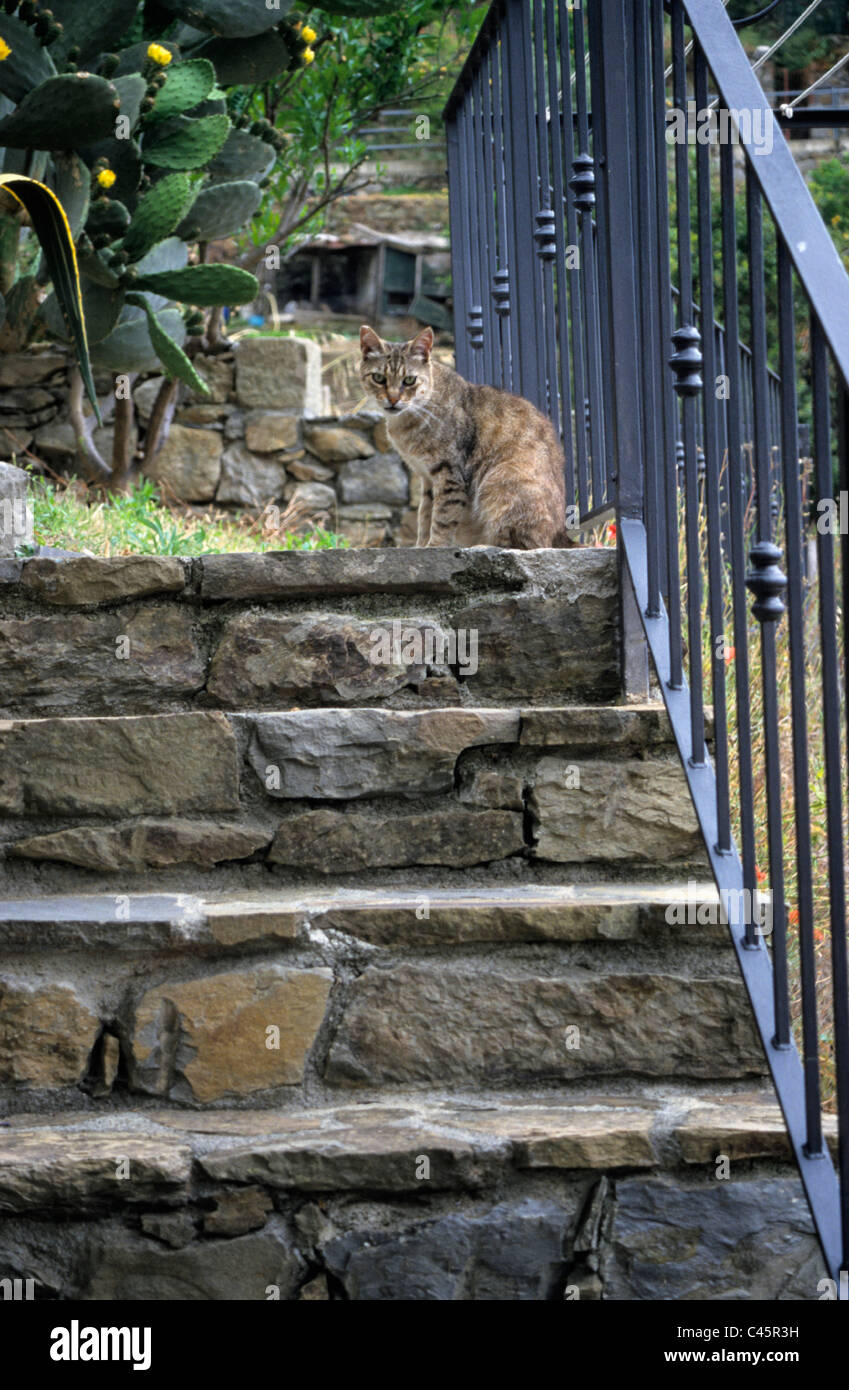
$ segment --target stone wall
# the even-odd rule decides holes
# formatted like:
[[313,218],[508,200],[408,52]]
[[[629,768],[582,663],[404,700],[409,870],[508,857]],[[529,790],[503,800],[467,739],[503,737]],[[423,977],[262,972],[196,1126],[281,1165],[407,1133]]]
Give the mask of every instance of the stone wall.
[[[294,500],[303,518],[293,529],[304,530],[314,521],[358,546],[415,544],[419,487],[390,445],[381,411],[366,411],[353,416],[327,416],[321,348],[306,338],[246,338],[233,351],[194,359],[196,368],[210,386],[210,398],[202,398],[183,387],[165,445],[149,471],[167,500],[256,513],[271,505],[281,512]],[[21,459],[27,451],[59,472],[69,471],[75,462],[75,437],[67,416],[67,356],[61,352],[40,350],[0,360],[0,449]],[[151,412],[163,377],[148,374],[134,385],[138,444],[143,447]],[[94,442],[107,460],[111,457],[112,429],[108,423],[94,433]],[[104,379],[97,387],[105,392],[111,384]]]

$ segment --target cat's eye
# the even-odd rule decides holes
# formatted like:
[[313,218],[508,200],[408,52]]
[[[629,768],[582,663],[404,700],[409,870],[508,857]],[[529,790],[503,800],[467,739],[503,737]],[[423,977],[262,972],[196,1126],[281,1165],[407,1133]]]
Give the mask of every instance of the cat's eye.
[[403,385],[406,387],[410,387],[416,385],[417,381],[417,377],[413,375],[405,376],[403,380]]
[[385,374],[374,372],[373,371],[372,378],[376,384],[385,384],[386,380]]

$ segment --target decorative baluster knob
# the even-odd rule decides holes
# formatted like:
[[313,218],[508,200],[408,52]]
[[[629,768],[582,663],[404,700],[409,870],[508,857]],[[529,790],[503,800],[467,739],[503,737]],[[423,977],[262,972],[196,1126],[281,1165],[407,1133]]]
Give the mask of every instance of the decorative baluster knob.
[[783,597],[788,582],[778,563],[782,557],[782,550],[770,541],[758,541],[752,547],[748,558],[752,567],[746,575],[746,587],[755,595],[751,610],[760,623],[779,621],[785,609]]
[[474,305],[469,308],[467,318],[467,333],[470,345],[475,349],[481,349],[484,343],[483,320],[483,310],[481,305]]
[[573,162],[573,174],[569,181],[569,186],[573,191],[575,207],[582,212],[589,212],[594,207],[596,199],[594,189],[595,177],[593,157],[586,152],[580,152]]
[[683,486],[684,482],[685,466],[685,450],[683,440],[676,440],[675,451],[675,456],[677,477],[678,487]]
[[672,335],[672,341],[676,350],[669,359],[669,364],[675,375],[674,388],[679,396],[692,396],[698,394],[703,386],[701,371],[703,360],[699,345],[701,340],[698,330],[693,325],[681,325]]
[[541,209],[535,216],[536,228],[532,236],[536,243],[538,256],[545,261],[552,261],[556,254],[556,226],[554,213],[552,209]]
[[510,311],[510,297],[509,272],[507,268],[494,271],[491,293],[495,306],[495,313],[502,317],[509,315]]

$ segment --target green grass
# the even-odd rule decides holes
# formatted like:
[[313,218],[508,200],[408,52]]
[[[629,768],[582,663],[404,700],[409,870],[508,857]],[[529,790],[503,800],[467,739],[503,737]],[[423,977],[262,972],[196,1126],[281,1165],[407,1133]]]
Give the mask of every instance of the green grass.
[[[129,494],[102,495],[75,480],[64,485],[30,473],[29,497],[33,510],[33,534],[35,543],[100,556],[143,554],[194,556],[230,552],[263,552],[273,550],[308,550],[347,547],[347,540],[318,526],[301,535],[285,529],[286,513],[280,519],[284,529],[275,529],[276,518],[268,511],[257,516],[210,511],[200,515],[172,509],[163,503],[153,482],[146,478],[135,485]],[[19,553],[29,553],[26,546]]]

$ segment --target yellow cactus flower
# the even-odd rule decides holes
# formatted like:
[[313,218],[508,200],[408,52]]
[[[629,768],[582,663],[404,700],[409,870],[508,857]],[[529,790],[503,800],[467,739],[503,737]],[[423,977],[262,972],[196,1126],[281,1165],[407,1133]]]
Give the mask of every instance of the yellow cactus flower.
[[147,50],[147,56],[154,62],[164,67],[168,65],[172,60],[172,55],[170,51],[160,44],[152,43]]
[[102,169],[97,176],[97,182],[100,187],[104,189],[109,189],[116,183],[116,173],[110,169]]
[[306,42],[308,44],[312,43],[317,37],[317,32],[309,26],[304,26],[301,32],[301,36]]
[[309,47],[305,49],[301,55],[303,62],[307,65],[311,64],[315,58],[315,52]]
[[4,40],[0,39],[0,62],[8,58],[12,52],[11,48]]

